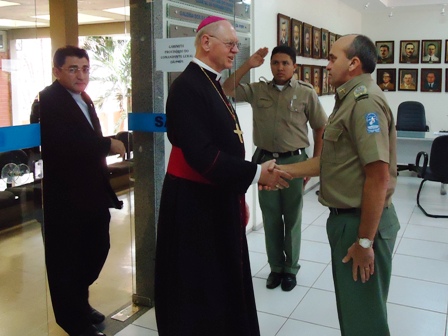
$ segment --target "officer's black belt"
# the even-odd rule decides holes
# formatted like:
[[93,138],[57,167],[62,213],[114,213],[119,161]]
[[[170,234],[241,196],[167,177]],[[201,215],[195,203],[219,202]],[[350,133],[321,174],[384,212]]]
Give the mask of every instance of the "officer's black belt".
[[262,149],[261,152],[264,156],[264,154],[270,155],[275,158],[280,158],[289,157],[302,154],[304,150],[304,148],[300,148],[298,149],[293,151],[281,152],[283,153],[275,152],[270,152],[266,150]]
[[342,214],[359,213],[361,212],[361,209],[359,208],[335,208],[329,207],[330,213],[336,215]]

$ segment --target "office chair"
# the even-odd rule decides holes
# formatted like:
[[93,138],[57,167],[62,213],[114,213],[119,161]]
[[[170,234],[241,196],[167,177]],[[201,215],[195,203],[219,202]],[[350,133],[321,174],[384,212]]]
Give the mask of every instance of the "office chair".
[[415,101],[404,101],[398,107],[397,114],[396,131],[415,131],[426,132],[430,130],[426,123],[425,109],[422,103]]
[[[428,154],[422,151],[417,154],[415,167],[419,177],[423,179],[420,185],[417,195],[417,204],[418,206],[426,216],[436,218],[448,218],[448,215],[440,215],[430,214],[420,205],[420,196],[423,184],[427,181],[439,182],[443,184],[448,184],[448,135],[444,136],[440,136],[435,139],[431,147],[431,151],[429,159],[429,167],[428,164]],[[423,165],[420,167],[420,162],[423,156]]]

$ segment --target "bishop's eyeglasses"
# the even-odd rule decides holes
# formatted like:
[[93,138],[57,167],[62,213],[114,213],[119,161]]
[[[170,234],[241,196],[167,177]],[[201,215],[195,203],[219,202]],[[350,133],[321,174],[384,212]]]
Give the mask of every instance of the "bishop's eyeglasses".
[[67,68],[63,68],[61,67],[60,69],[68,71],[69,73],[73,75],[78,73],[79,71],[83,73],[84,74],[89,74],[90,72],[90,67],[86,66],[81,67],[75,66],[70,66]]
[[227,48],[232,49],[235,47],[240,48],[241,44],[241,43],[237,41],[237,42],[232,41],[230,42],[225,42],[219,38],[215,36],[211,35],[209,35],[209,36],[214,38],[218,40],[226,46]]

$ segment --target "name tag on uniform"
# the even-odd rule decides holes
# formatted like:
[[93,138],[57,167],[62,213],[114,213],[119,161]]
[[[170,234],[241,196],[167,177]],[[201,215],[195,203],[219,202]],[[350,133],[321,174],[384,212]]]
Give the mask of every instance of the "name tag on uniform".
[[380,132],[380,128],[379,123],[378,116],[376,112],[371,112],[366,115],[366,125],[367,133],[378,133]]

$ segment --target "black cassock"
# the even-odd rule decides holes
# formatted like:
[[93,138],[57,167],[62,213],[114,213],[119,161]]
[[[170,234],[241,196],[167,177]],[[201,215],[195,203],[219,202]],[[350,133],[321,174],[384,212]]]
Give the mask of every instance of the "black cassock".
[[236,123],[217,90],[216,75],[200,68],[196,63],[190,63],[185,70],[171,85],[166,107],[168,138],[174,147],[180,148],[186,161],[192,169],[211,183],[197,182],[170,174],[174,170],[169,167],[164,182],[161,199],[157,238],[155,282],[155,306],[159,336],[202,336],[245,336],[260,335],[259,331],[244,224],[241,214],[241,197],[247,190],[255,175],[257,165],[244,160],[244,145],[235,131]]

